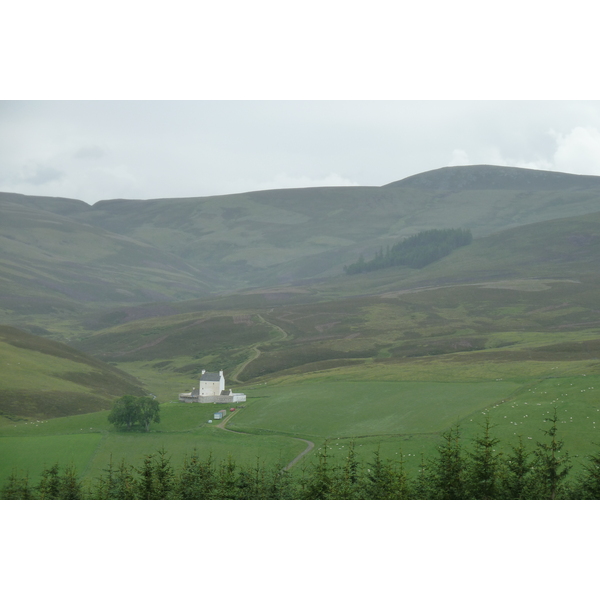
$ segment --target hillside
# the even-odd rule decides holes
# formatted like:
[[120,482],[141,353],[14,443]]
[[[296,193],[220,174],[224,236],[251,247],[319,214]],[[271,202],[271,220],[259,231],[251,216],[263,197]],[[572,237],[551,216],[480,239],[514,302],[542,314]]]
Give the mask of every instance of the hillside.
[[345,265],[355,262],[362,253],[369,260],[379,249],[421,231],[434,228],[467,228],[478,239],[512,227],[593,213],[599,209],[600,178],[504,167],[471,166],[443,168],[378,187],[339,187],[275,190],[201,198],[102,201],[90,206],[76,200],[0,194],[0,274],[3,284],[0,296],[4,322],[19,322],[18,314],[68,313],[85,308],[190,299],[260,287],[271,287],[339,275]]
[[127,394],[139,395],[145,393],[139,381],[116,368],[63,344],[33,335],[12,327],[0,326],[0,415],[9,418],[25,417],[46,418],[95,412],[109,408],[114,398]]
[[[393,267],[375,272],[337,278],[304,286],[262,290],[211,300],[189,301],[167,305],[153,304],[133,310],[122,309],[101,314],[87,326],[98,330],[73,342],[79,349],[121,364],[138,361],[154,361],[162,372],[188,373],[194,378],[201,368],[224,368],[244,381],[292,370],[296,373],[345,367],[352,368],[371,360],[386,361],[470,352],[472,361],[482,351],[482,360],[522,360],[527,356],[549,356],[546,346],[574,341],[574,345],[563,353],[567,360],[588,355],[590,340],[600,339],[600,323],[596,300],[600,281],[597,266],[600,249],[600,212],[584,217],[561,219],[506,230],[479,240],[422,269]],[[235,367],[251,359],[239,373]],[[515,352],[526,347],[525,356]]]
[[[596,450],[596,419],[600,410],[600,271],[600,178],[494,167],[455,167],[422,174],[378,188],[334,188],[270,191],[209,198],[105,201],[91,207],[74,200],[0,197],[6,220],[0,221],[1,321],[18,323],[29,332],[0,326],[0,444],[15,466],[31,471],[47,460],[75,461],[87,476],[100,474],[110,458],[136,460],[163,447],[180,459],[197,447],[204,457],[233,455],[242,460],[288,461],[312,443],[317,451],[327,439],[339,457],[349,440],[357,439],[357,455],[368,459],[376,449],[387,461],[405,453],[408,470],[417,473],[421,455],[432,456],[444,430],[458,423],[468,440],[479,434],[484,415],[490,416],[505,453],[522,437],[530,450],[543,440],[549,414],[560,409],[559,428],[576,460]],[[344,276],[343,266],[423,229],[468,228],[474,241],[421,268],[399,266]],[[233,412],[225,430],[210,422],[212,406],[177,404],[177,394],[195,386],[201,370],[224,370],[228,386],[248,394],[244,409]],[[130,435],[108,428],[105,410],[118,395],[143,391],[163,402],[164,419],[148,434]],[[72,414],[40,424],[33,420]],[[67,341],[68,346],[50,341],[50,337]]]

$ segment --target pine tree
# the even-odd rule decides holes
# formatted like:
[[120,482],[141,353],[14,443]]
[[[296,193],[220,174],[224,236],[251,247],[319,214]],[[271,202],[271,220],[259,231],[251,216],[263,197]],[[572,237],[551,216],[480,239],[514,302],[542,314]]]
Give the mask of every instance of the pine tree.
[[504,468],[500,483],[501,491],[501,498],[506,499],[518,500],[525,499],[532,499],[535,495],[535,485],[533,475],[533,463],[530,458],[532,453],[526,449],[521,436],[519,436],[519,442],[517,446],[511,446],[513,452],[506,456],[503,462]]
[[69,464],[65,468],[62,476],[60,480],[60,499],[69,500],[79,500],[83,499],[83,490],[82,485],[78,480],[75,468],[73,464]]
[[584,466],[584,470],[583,474],[579,476],[577,483],[577,497],[580,499],[600,499],[600,450],[592,455],[588,456],[588,462]]
[[304,490],[304,499],[320,500],[329,499],[332,489],[332,470],[329,464],[329,458],[327,453],[329,441],[327,439],[317,453],[317,462],[312,464],[312,472],[305,483]]
[[482,434],[474,439],[474,451],[470,453],[470,461],[467,470],[467,496],[472,499],[480,499],[489,500],[498,498],[499,489],[500,453],[495,451],[500,440],[492,436],[490,432],[491,428],[489,414],[485,418]]
[[444,443],[438,446],[438,456],[434,459],[432,469],[431,469],[434,488],[434,498],[448,500],[459,500],[465,498],[465,463],[461,443],[459,425],[442,434]]
[[38,485],[38,495],[40,500],[56,500],[61,499],[61,479],[59,473],[59,464],[57,463],[48,468],[43,469],[40,482]]
[[16,469],[14,469],[8,479],[7,483],[3,486],[0,498],[6,500],[29,500],[34,499],[35,495],[29,484],[28,474],[18,477]]
[[356,456],[355,443],[353,440],[349,443],[347,456],[343,467],[336,472],[332,484],[331,498],[335,499],[360,499],[362,496],[362,490],[360,469],[360,465]]
[[398,489],[398,478],[396,473],[390,460],[385,461],[381,459],[380,446],[374,453],[373,461],[367,464],[367,469],[365,489],[366,498],[376,500],[393,499],[397,497]]
[[558,439],[557,434],[557,425],[558,419],[556,406],[553,416],[547,420],[552,424],[549,429],[544,431],[544,434],[550,438],[548,442],[537,442],[537,448],[534,452],[535,459],[534,466],[534,476],[542,498],[554,500],[561,496],[565,489],[564,481],[568,474],[571,468],[570,460],[568,452],[562,452],[563,446],[563,441]]
[[417,478],[415,482],[412,496],[414,499],[423,500],[434,498],[436,494],[433,490],[431,468],[425,460],[423,452],[421,456],[418,474]]
[[216,485],[216,475],[212,453],[210,453],[205,461],[201,461],[199,457],[196,448],[189,460],[185,458],[183,463],[183,467],[177,481],[177,497],[181,499],[207,499],[213,497],[213,491]]

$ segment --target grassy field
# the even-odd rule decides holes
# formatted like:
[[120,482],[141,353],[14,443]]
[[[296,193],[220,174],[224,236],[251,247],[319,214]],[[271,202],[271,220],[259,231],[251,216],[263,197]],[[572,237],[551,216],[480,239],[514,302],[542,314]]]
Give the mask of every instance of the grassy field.
[[131,464],[139,465],[145,456],[164,448],[172,459],[174,466],[179,466],[182,460],[196,449],[203,457],[212,454],[217,463],[231,456],[239,464],[256,464],[257,459],[268,464],[286,464],[306,448],[306,443],[284,436],[253,436],[225,431],[216,427],[217,422],[208,423],[215,411],[215,405],[174,403],[161,405],[161,422],[153,424],[149,433],[135,432],[117,432],[107,421],[108,411],[61,418],[15,422],[5,419],[0,422],[0,482],[4,481],[14,469],[21,473],[29,473],[32,482],[36,483],[43,468],[57,461],[63,466],[73,463],[81,477],[90,482],[101,475],[111,459],[116,463],[124,459]]
[[[0,481],[7,478],[13,468],[29,472],[34,482],[45,464],[73,462],[87,482],[100,476],[110,460],[139,464],[144,456],[164,448],[176,466],[195,449],[204,457],[210,452],[218,462],[230,455],[241,464],[260,462],[286,464],[306,448],[306,444],[292,438],[298,437],[313,441],[318,449],[328,440],[333,460],[344,460],[351,440],[355,441],[358,458],[369,462],[378,448],[383,457],[396,460],[403,456],[410,472],[416,473],[422,456],[434,455],[442,431],[459,424],[466,449],[479,433],[487,414],[491,417],[494,435],[502,441],[499,450],[508,451],[521,437],[532,451],[536,442],[543,441],[548,418],[557,407],[559,433],[577,468],[587,454],[594,452],[600,439],[600,374],[590,369],[594,363],[580,363],[568,373],[560,363],[546,363],[546,372],[540,377],[531,377],[526,368],[511,379],[479,381],[394,381],[388,364],[387,381],[383,377],[385,364],[374,364],[375,373],[363,372],[364,380],[344,380],[340,374],[324,373],[281,378],[277,384],[256,384],[246,389],[249,399],[244,408],[239,407],[227,426],[231,432],[207,423],[214,413],[215,405],[168,403],[161,405],[161,422],[152,424],[150,433],[116,431],[106,422],[107,411],[61,418],[16,422],[0,419]],[[310,454],[295,469],[312,459]],[[433,375],[434,367],[429,363],[429,375]],[[512,364],[513,375],[517,374],[517,365]]]
[[[547,416],[558,409],[559,430],[575,460],[594,450],[600,430],[600,335],[598,262],[600,213],[585,214],[597,209],[597,195],[591,188],[513,189],[480,190],[463,186],[454,189],[419,187],[291,191],[172,201],[166,213],[161,201],[101,203],[96,207],[81,206],[77,217],[85,227],[66,217],[48,221],[47,213],[16,209],[0,230],[5,250],[0,275],[7,283],[0,304],[1,322],[16,322],[38,337],[0,327],[0,480],[15,466],[37,477],[44,464],[73,461],[83,477],[96,478],[111,458],[138,463],[144,455],[164,447],[176,463],[195,448],[220,460],[230,454],[238,461],[289,461],[307,446],[292,437],[300,436],[343,456],[353,438],[360,456],[368,460],[377,448],[389,459],[404,455],[415,470],[421,455],[432,456],[442,431],[458,423],[467,442],[477,435],[488,413],[505,450],[521,436],[533,448],[542,438]],[[472,227],[474,243],[423,269],[393,268],[362,275],[298,280],[341,272],[341,265],[423,229],[442,226]],[[225,431],[207,423],[215,407],[176,403],[177,394],[196,386],[201,370],[224,370],[228,386],[248,394],[247,406],[235,414]],[[162,419],[148,434],[115,432],[105,421],[112,399],[133,390],[153,393],[162,404]],[[207,290],[246,289],[231,296],[197,297]],[[225,249],[217,244],[225,232],[245,234]],[[536,224],[535,206],[546,218],[568,217]],[[370,195],[368,218],[364,218],[365,194]],[[85,239],[88,249],[79,255],[77,245]],[[53,210],[70,212],[57,199]],[[61,339],[78,350],[49,341]]]
[[8,416],[37,418],[52,417],[89,412],[109,408],[115,398],[125,394],[143,394],[142,386],[135,378],[103,362],[65,345],[10,327],[0,326],[0,414]]
[[360,437],[391,434],[401,435],[412,434],[427,434],[442,431],[475,411],[479,411],[509,396],[519,385],[512,382],[452,383],[333,381],[321,381],[282,386],[265,386],[261,392],[262,398],[253,403],[236,418],[234,427],[243,431],[258,431],[265,430],[303,436],[320,437]]

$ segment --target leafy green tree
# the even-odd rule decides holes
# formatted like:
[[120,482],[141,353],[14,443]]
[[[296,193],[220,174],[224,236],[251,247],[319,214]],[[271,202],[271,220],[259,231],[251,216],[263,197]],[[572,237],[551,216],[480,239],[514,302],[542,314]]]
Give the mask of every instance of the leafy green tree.
[[160,422],[160,406],[157,400],[150,397],[138,397],[126,395],[116,400],[107,420],[118,428],[125,428],[129,431],[137,423],[148,433],[151,422]]
[[110,413],[108,416],[109,423],[113,424],[118,428],[126,427],[128,431],[131,430],[132,426],[138,421],[139,417],[138,398],[131,395],[126,395],[116,400]]
[[140,423],[145,429],[146,432],[149,432],[151,422],[160,423],[160,406],[158,401],[150,397],[140,397],[138,400],[138,419]]

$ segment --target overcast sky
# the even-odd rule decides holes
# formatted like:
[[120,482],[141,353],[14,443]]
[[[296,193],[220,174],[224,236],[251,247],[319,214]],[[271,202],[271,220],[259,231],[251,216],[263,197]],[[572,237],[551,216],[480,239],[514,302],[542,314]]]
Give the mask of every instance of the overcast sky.
[[75,198],[91,203],[106,198],[156,198],[216,195],[264,189],[332,185],[382,185],[421,172],[451,165],[482,164],[505,165],[600,176],[600,101],[118,101],[4,101],[0,103],[0,191]]
[[420,172],[451,165],[492,164],[600,175],[600,101],[578,101],[598,97],[596,79],[596,20],[585,16],[588,3],[572,0],[568,10],[536,1],[506,0],[500,7],[469,0],[431,0],[398,9],[397,3],[373,0],[367,6],[334,0],[293,2],[225,0],[219,3],[191,3],[186,0],[172,0],[167,9],[134,0],[105,0],[101,6],[60,0],[50,4],[35,0],[23,0],[5,6],[7,26],[0,40],[4,62],[0,87],[0,191],[79,198],[91,204],[101,199],[206,196],[275,188],[332,185],[383,185]]

